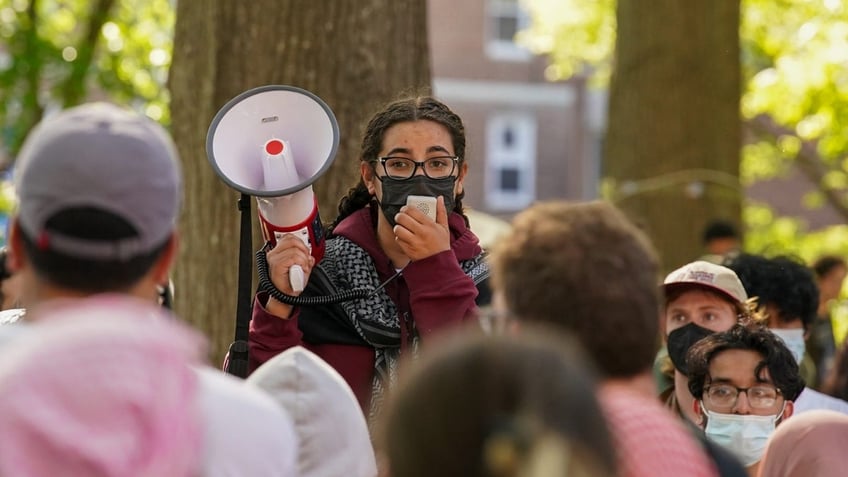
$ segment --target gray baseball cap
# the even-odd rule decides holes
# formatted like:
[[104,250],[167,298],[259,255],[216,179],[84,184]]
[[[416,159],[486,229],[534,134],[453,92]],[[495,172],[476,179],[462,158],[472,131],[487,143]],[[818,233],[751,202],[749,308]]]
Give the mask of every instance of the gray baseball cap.
[[[125,260],[150,251],[163,243],[175,228],[180,207],[182,180],[175,146],[167,132],[158,124],[149,118],[107,103],[89,103],[62,111],[43,120],[27,137],[15,163],[14,180],[19,202],[17,218],[23,231],[42,248],[80,259],[103,260]],[[76,208],[91,208],[113,214],[129,223],[137,232],[136,236],[113,240],[95,239],[72,236],[46,227],[48,220],[59,212]]]

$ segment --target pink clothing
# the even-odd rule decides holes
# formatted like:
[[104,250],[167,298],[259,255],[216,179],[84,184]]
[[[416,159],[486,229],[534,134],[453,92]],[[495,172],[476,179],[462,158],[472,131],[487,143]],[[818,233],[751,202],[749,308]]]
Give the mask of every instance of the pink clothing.
[[115,295],[83,300],[60,301],[37,308],[32,314],[35,322],[16,340],[4,347],[0,368],[0,475],[39,476],[121,477],[130,475],[192,477],[201,473],[202,423],[196,405],[198,389],[197,378],[191,366],[200,363],[206,347],[202,337],[152,305]]
[[[433,333],[460,323],[476,315],[477,288],[474,282],[460,267],[459,261],[471,259],[482,253],[477,237],[467,228],[460,214],[451,213],[449,217],[451,236],[451,250],[411,263],[404,268],[402,276],[390,281],[384,289],[397,307],[398,315],[409,317],[423,343]],[[371,394],[375,363],[375,349],[356,334],[353,324],[348,321],[337,325],[347,329],[352,338],[348,342],[330,341],[304,333],[299,321],[302,311],[296,308],[291,318],[287,320],[271,315],[264,307],[268,297],[261,293],[256,296],[250,330],[249,353],[251,371],[281,352],[295,346],[302,346],[316,354],[338,371],[352,389],[363,409],[367,409]],[[376,210],[367,207],[344,219],[334,230],[334,234],[348,239],[368,253],[381,283],[396,273],[387,255],[381,249],[376,234]],[[411,324],[399,318],[401,334],[397,344],[402,350],[407,347]],[[333,257],[328,254],[322,261],[342,261],[338,269],[344,269],[344,257]]]
[[765,454],[761,462],[758,476],[763,477],[841,477],[847,474],[848,461],[843,453],[848,447],[848,416],[839,412],[827,410],[812,410],[791,417],[779,424],[770,438]]
[[601,386],[599,393],[599,401],[607,419],[618,456],[619,477],[707,477],[718,476],[717,471],[695,439],[678,419],[653,398],[621,386]]

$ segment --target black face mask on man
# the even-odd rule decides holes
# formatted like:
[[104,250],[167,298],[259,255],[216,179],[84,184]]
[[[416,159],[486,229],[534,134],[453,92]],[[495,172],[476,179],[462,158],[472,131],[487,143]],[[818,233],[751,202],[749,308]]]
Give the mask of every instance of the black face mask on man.
[[420,174],[404,180],[393,179],[389,177],[378,177],[382,184],[382,199],[379,203],[385,217],[392,227],[396,226],[395,217],[399,212],[401,208],[406,205],[407,199],[410,195],[418,195],[435,197],[443,196],[446,210],[449,214],[454,209],[454,189],[456,181],[456,176],[450,176],[439,179],[433,179]]
[[667,341],[667,347],[669,356],[675,368],[683,374],[687,374],[686,357],[689,350],[695,343],[715,332],[692,323],[689,323],[681,328],[674,329],[668,336]]

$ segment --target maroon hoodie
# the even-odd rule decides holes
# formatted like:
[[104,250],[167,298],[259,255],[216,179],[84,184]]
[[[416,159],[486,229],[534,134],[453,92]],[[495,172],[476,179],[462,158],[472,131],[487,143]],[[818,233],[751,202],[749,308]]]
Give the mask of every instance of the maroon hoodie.
[[[432,333],[472,318],[476,313],[475,301],[478,291],[474,281],[460,268],[459,261],[471,259],[482,253],[478,238],[467,228],[461,215],[452,212],[448,218],[451,235],[451,250],[408,264],[401,275],[387,284],[385,290],[395,303],[399,313],[407,312],[412,319],[423,344]],[[265,308],[268,298],[267,294],[259,292],[255,300],[249,335],[250,372],[285,349],[300,345],[314,352],[337,370],[351,387],[364,409],[368,409],[375,362],[375,349],[363,341],[357,344],[323,343],[310,336],[305,336],[298,324],[301,309],[295,308],[290,319],[283,319],[269,313]],[[346,218],[335,227],[333,235],[345,237],[366,251],[371,258],[381,283],[395,274],[395,269],[379,245],[376,233],[376,209],[367,207]],[[401,351],[406,347],[408,330],[401,319]]]

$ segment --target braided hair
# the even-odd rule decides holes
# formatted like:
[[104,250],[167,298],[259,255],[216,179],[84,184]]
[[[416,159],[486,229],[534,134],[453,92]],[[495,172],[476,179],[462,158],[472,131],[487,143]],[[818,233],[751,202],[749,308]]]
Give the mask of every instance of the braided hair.
[[[417,96],[419,97],[400,99],[390,103],[372,117],[365,130],[361,146],[360,161],[376,162],[386,131],[392,126],[399,123],[421,120],[428,120],[443,125],[450,134],[459,165],[464,164],[466,140],[464,126],[460,117],[444,104],[431,96]],[[329,228],[330,235],[337,224],[353,213],[365,207],[375,200],[369,192],[361,177],[359,183],[348,191],[347,195],[340,200],[337,217]],[[461,200],[464,196],[464,191],[456,196],[454,211],[462,215],[467,226],[469,222],[464,212]]]

